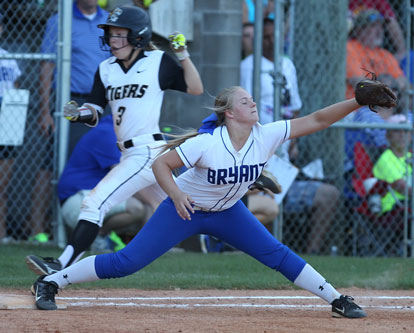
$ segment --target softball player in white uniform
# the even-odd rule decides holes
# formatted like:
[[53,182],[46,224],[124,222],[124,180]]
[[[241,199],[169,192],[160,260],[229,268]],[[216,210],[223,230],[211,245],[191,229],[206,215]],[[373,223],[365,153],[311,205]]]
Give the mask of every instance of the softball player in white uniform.
[[[77,263],[55,274],[38,279],[33,286],[37,294],[37,308],[50,310],[55,309],[54,296],[58,288],[62,288],[69,284],[124,276],[134,273],[150,263],[176,244],[194,234],[207,234],[223,240],[232,246],[250,255],[269,267],[278,271],[295,284],[317,295],[332,304],[333,315],[354,318],[365,317],[365,312],[354,303],[352,297],[342,295],[305,261],[271,235],[240,200],[250,186],[259,176],[266,162],[280,145],[287,140],[312,133],[327,127],[334,122],[342,118],[360,106],[354,99],[333,105],[302,118],[275,122],[264,125],[259,125],[257,108],[250,95],[242,87],[232,87],[221,93],[216,99],[215,108],[218,118],[218,126],[212,134],[196,132],[169,142],[164,148],[169,151],[157,158],[152,167],[158,182],[168,196],[160,205],[152,217],[130,243],[119,252],[88,257]],[[190,169],[174,180],[171,174],[172,169],[184,166]],[[177,144],[176,150],[168,150]]]
[[83,201],[78,223],[64,251],[58,259],[46,258],[30,255],[26,259],[29,268],[39,274],[50,274],[76,262],[93,242],[97,235],[106,213],[115,205],[126,200],[141,189],[146,188],[146,194],[152,193],[151,201],[161,202],[166,196],[157,183],[151,169],[151,164],[158,151],[155,147],[164,142],[158,124],[165,89],[172,89],[196,95],[203,93],[203,86],[197,71],[190,59],[185,47],[184,35],[178,34],[170,36],[172,46],[181,63],[181,67],[167,54],[159,50],[153,49],[150,43],[151,35],[151,24],[147,12],[135,6],[123,6],[113,10],[106,23],[98,26],[104,30],[103,45],[109,46],[114,56],[102,62],[96,72],[92,91],[87,101],[81,108],[71,102],[64,109],[65,117],[72,121],[79,121],[95,127],[99,120],[98,113],[101,113],[108,103],[111,107],[118,146],[122,153],[121,162],[106,175]]

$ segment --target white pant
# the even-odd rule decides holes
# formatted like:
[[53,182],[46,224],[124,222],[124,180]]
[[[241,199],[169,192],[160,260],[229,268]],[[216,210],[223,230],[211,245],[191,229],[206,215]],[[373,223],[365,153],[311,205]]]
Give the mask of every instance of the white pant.
[[[160,149],[154,149],[149,146],[132,147],[122,153],[121,162],[110,171],[87,196],[82,203],[81,212],[79,216],[79,220],[86,220],[97,224],[102,227],[104,217],[110,209],[120,203],[125,201],[137,192],[144,188],[149,187],[152,196],[161,201],[167,196],[158,184],[152,171],[151,165]],[[163,142],[154,142],[153,147]]]

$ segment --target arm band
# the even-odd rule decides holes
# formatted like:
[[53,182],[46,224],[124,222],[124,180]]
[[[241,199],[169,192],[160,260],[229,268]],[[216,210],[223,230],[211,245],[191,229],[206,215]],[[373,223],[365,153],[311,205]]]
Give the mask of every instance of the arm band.
[[84,123],[92,127],[96,126],[98,122],[98,116],[96,110],[92,107],[86,104],[83,104],[82,107],[78,108],[79,114],[79,116],[76,121]]
[[175,52],[175,54],[180,62],[181,61],[182,61],[189,57],[189,54],[187,50],[185,48],[183,51],[179,52]]

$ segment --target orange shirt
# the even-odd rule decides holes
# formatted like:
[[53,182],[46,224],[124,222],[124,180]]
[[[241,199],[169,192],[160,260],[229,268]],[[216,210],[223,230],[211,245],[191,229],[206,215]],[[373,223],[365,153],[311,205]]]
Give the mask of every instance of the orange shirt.
[[[384,74],[389,74],[395,78],[398,78],[404,75],[403,71],[402,71],[396,58],[388,51],[382,48],[376,48],[374,49],[363,46],[358,40],[349,40],[347,43],[347,58],[346,77],[349,78],[361,76],[364,76],[368,73],[361,68],[363,68],[373,72],[377,75]],[[354,98],[354,87],[353,87],[347,83],[346,88],[346,98]]]

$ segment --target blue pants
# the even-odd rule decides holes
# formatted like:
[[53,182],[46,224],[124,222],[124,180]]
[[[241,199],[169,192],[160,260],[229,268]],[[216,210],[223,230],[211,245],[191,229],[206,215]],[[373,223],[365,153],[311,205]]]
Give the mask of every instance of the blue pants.
[[268,231],[254,216],[240,200],[232,208],[219,212],[209,212],[197,211],[191,216],[192,220],[182,220],[178,215],[171,199],[167,198],[160,205],[154,214],[129,244],[123,250],[113,253],[97,255],[95,261],[95,269],[99,279],[121,277],[134,273],[149,264],[177,244],[195,234],[207,234],[218,238],[253,257],[265,265],[280,272],[288,279],[293,282],[305,266],[306,262],[271,235]]

